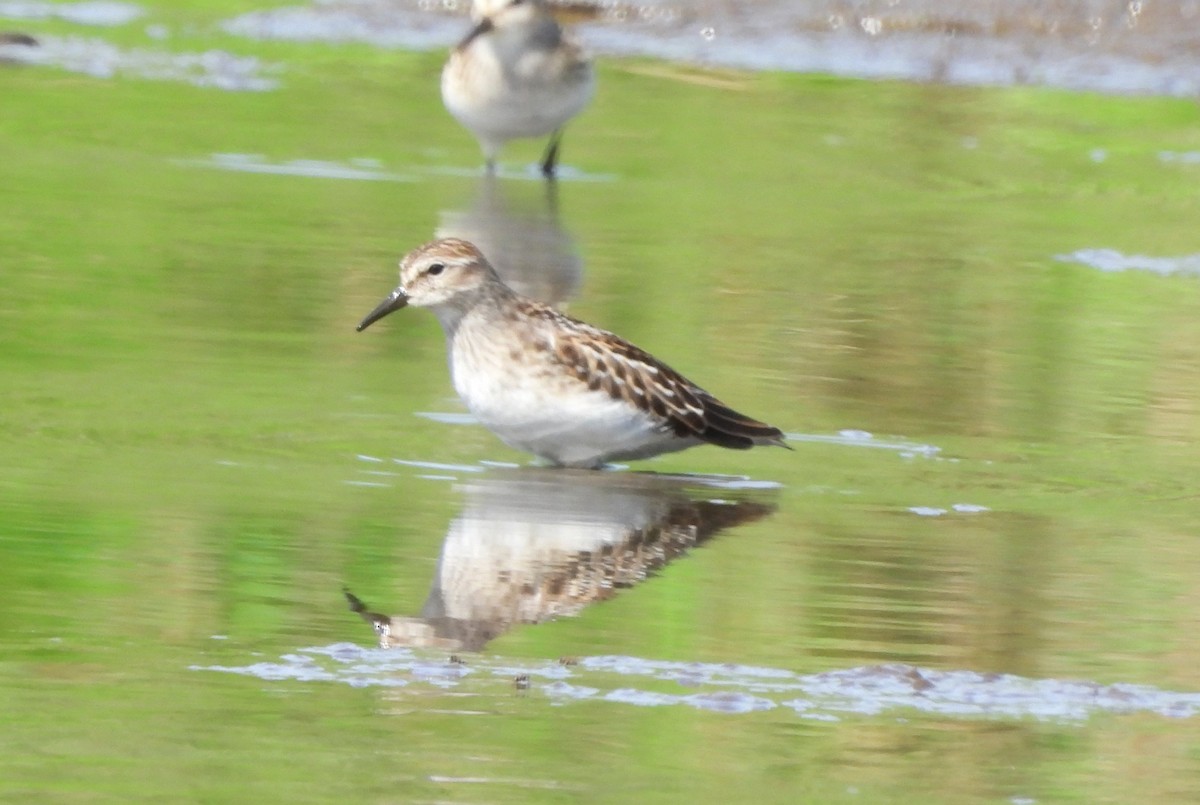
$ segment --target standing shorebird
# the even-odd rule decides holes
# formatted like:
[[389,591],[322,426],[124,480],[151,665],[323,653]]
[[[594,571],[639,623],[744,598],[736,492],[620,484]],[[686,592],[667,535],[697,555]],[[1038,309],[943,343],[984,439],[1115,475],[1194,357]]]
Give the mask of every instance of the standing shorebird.
[[766,444],[786,447],[781,430],[738,413],[643,350],[613,334],[564,315],[539,302],[518,295],[505,285],[479,250],[466,240],[442,239],[420,246],[401,259],[399,286],[360,322],[359,332],[381,318],[408,305],[431,308],[445,330],[453,386],[472,414],[507,444],[561,466],[594,468],[612,460],[641,459],[706,443],[739,450]]
[[541,162],[541,171],[548,177],[554,175],[563,126],[589,103],[594,91],[595,79],[591,62],[553,18],[543,0],[474,0],[472,10],[476,25],[453,50],[442,72],[441,91],[446,109],[479,140],[489,173],[493,171],[500,151],[508,140],[551,135]]

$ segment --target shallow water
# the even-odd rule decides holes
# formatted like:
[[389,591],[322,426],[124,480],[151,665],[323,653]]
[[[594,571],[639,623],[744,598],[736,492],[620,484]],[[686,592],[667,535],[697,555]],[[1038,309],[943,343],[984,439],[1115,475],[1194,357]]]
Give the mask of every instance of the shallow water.
[[[1180,802],[1198,798],[1200,553],[1196,552],[1200,376],[1199,112],[1191,101],[860,81],[604,60],[597,103],[567,132],[563,179],[550,188],[530,168],[539,144],[513,145],[497,181],[481,179],[477,146],[442,112],[434,83],[442,56],[353,45],[250,41],[218,27],[246,10],[228,2],[204,19],[149,9],[136,25],[169,30],[157,47],[177,53],[227,52],[278,69],[269,92],[221,92],[221,81],[153,81],[119,69],[109,77],[36,66],[0,66],[0,164],[1,378],[0,453],[0,695],[0,798],[13,800],[416,801],[696,800],[966,802]],[[513,285],[631,338],[740,408],[786,430],[793,451],[698,449],[599,473],[540,470],[475,424],[452,395],[439,328],[425,311],[406,311],[359,335],[353,326],[394,285],[397,255],[437,233],[477,239]],[[80,23],[54,17],[20,23],[43,40],[81,35]],[[146,45],[126,27],[85,29],[125,53]]]

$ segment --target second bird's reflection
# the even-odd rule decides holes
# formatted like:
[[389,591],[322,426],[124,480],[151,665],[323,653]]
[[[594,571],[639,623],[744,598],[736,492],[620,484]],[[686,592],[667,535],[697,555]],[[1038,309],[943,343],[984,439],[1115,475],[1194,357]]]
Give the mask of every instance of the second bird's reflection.
[[557,307],[575,295],[581,286],[583,266],[571,234],[559,221],[557,186],[553,183],[501,183],[494,176],[486,175],[480,179],[473,200],[464,208],[441,211],[436,238],[454,237],[474,243],[488,258],[504,282],[519,293]]
[[368,611],[366,604],[346,590],[351,607],[373,626],[383,647],[401,646],[476,651],[518,624],[533,624],[574,613],[649,579],[656,571],[722,531],[767,516],[776,509],[768,490],[739,488],[731,479],[634,473],[520,469],[474,480],[462,488],[466,499],[462,512],[452,523],[445,538],[428,598],[417,617],[388,616]]

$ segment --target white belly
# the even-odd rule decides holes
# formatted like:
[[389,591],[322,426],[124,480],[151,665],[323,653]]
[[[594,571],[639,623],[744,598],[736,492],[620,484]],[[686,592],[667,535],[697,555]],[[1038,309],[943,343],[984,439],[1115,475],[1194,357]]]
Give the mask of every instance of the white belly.
[[486,40],[480,40],[464,53],[455,53],[444,69],[442,77],[442,96],[448,111],[465,127],[484,140],[501,142],[516,138],[545,136],[561,127],[588,104],[593,90],[590,72],[584,81],[575,73],[565,72],[562,60],[538,51],[530,52],[509,60]]
[[661,432],[656,423],[639,409],[624,400],[615,400],[603,392],[589,390],[584,383],[568,375],[552,375],[509,362],[486,370],[466,352],[457,351],[451,355],[451,369],[456,390],[473,415],[507,444],[564,466],[595,467],[609,460],[639,458],[688,447],[698,442]]

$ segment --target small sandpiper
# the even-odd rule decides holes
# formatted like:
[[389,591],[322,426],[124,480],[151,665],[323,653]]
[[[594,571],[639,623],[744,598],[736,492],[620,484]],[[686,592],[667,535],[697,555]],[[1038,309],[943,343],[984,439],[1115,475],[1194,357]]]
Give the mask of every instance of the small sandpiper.
[[551,136],[540,167],[546,177],[554,176],[563,126],[589,103],[594,91],[595,79],[591,62],[554,19],[543,0],[474,0],[471,12],[476,24],[453,50],[442,72],[441,91],[446,109],[479,140],[489,173],[494,171],[499,152],[509,139]]
[[559,466],[595,468],[611,461],[645,458],[706,443],[739,450],[765,444],[787,447],[781,430],[738,413],[648,353],[613,334],[567,316],[542,303],[520,296],[503,283],[482,253],[468,241],[452,238],[432,241],[408,253],[400,263],[400,284],[356,328],[361,331],[384,316],[408,305],[431,308],[445,331],[453,386],[471,413],[508,445],[533,454]]

